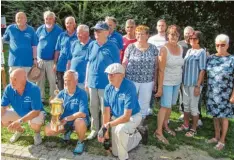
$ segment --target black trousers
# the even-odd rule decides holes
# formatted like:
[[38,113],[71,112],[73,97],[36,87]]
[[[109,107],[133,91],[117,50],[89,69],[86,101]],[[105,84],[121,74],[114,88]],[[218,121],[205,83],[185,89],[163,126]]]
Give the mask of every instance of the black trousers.
[[64,77],[64,72],[56,71],[56,83],[59,90],[60,91],[64,89],[64,82],[63,75]]

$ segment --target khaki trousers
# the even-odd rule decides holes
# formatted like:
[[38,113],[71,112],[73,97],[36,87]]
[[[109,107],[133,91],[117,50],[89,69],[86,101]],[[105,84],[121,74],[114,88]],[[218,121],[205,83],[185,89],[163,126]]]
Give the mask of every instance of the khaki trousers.
[[104,107],[104,89],[89,88],[90,100],[90,105],[91,121],[91,131],[95,131],[97,134],[100,128],[100,111],[101,109],[101,114],[103,113]]
[[[119,159],[121,160],[125,160],[129,158],[128,156],[128,152],[136,147],[139,143],[142,138],[140,134],[137,130],[136,128],[138,127],[142,119],[142,115],[139,113],[130,118],[129,122],[120,124],[114,127],[113,126],[111,130],[112,138],[112,151],[113,155],[118,156]],[[114,117],[111,119],[115,119]]]
[[44,99],[45,99],[45,84],[46,76],[49,82],[50,92],[50,97],[54,97],[54,90],[56,90],[56,82],[55,73],[53,71],[53,67],[54,63],[53,60],[45,61],[47,60],[39,60],[38,65],[43,71],[42,73],[43,77],[40,81],[37,82],[38,87],[40,88],[41,94],[41,98]]

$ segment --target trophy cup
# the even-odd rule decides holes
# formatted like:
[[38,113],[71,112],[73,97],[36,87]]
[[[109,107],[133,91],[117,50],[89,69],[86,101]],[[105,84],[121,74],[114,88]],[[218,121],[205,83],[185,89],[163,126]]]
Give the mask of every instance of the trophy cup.
[[[56,97],[50,101],[51,107],[51,112],[50,112],[52,116],[51,119],[51,123],[50,123],[51,125],[50,126],[52,130],[56,132],[60,131],[64,129],[64,127],[61,123],[59,119],[62,114],[64,110],[63,109],[63,100]],[[57,90],[54,91],[55,95],[57,95],[59,91]]]

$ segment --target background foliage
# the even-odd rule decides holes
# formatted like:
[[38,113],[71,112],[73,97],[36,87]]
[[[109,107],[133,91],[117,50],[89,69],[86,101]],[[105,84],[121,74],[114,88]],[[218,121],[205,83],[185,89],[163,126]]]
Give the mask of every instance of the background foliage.
[[214,40],[217,34],[224,33],[230,36],[230,52],[234,54],[234,43],[233,45],[234,32],[233,28],[234,24],[234,2],[207,1],[205,2],[164,2],[142,1],[129,1],[127,2],[121,1],[48,1],[2,1],[2,15],[6,15],[8,24],[13,23],[16,12],[23,11],[27,13],[28,19],[28,23],[36,28],[43,23],[43,12],[47,10],[55,11],[57,18],[57,23],[64,27],[64,20],[67,16],[71,15],[75,17],[78,23],[84,23],[92,27],[98,20],[103,20],[105,16],[115,16],[119,22],[118,29],[120,32],[124,33],[124,23],[129,18],[135,19],[138,24],[145,24],[150,26],[152,35],[155,31],[155,25],[158,19],[165,18],[168,24],[177,24],[183,29],[185,26],[190,25],[196,29],[202,31],[204,34],[205,46],[211,53],[215,52]]

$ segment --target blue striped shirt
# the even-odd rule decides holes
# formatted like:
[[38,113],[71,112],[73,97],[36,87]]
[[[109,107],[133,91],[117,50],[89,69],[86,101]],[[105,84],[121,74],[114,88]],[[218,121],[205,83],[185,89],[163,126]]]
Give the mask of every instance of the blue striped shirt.
[[203,49],[189,49],[187,52],[187,53],[184,60],[185,60],[183,71],[183,84],[186,86],[195,86],[197,83],[200,71],[206,69],[206,59],[207,59],[205,50]]

